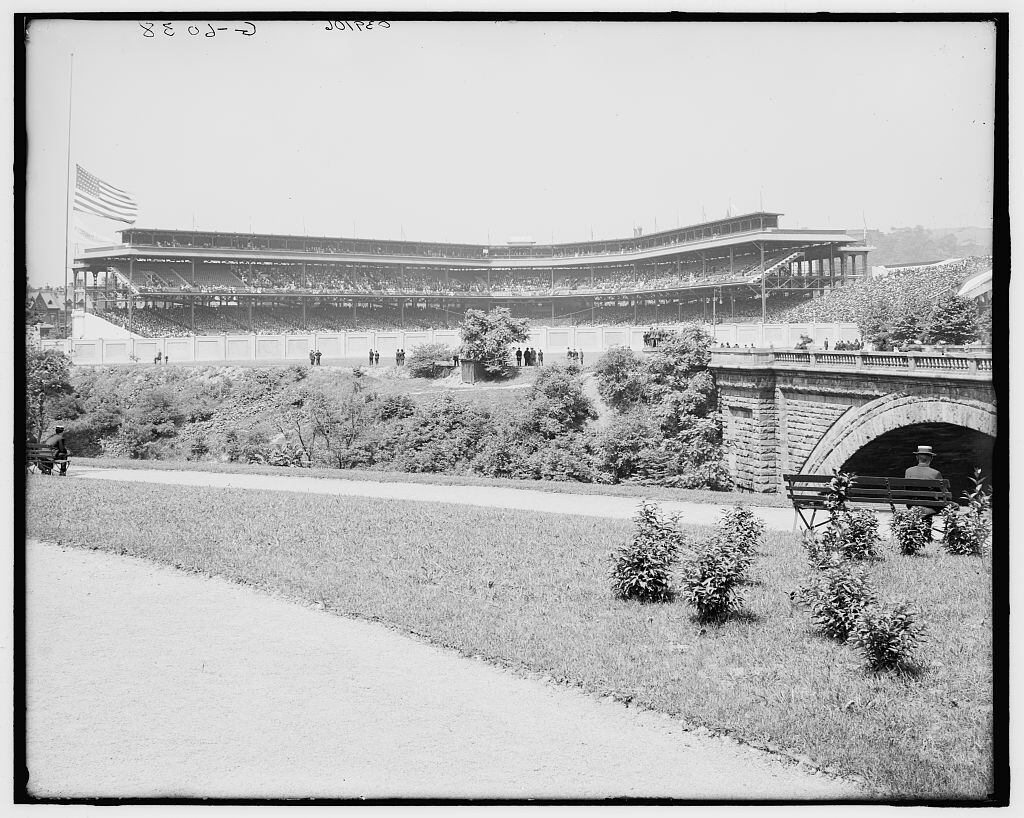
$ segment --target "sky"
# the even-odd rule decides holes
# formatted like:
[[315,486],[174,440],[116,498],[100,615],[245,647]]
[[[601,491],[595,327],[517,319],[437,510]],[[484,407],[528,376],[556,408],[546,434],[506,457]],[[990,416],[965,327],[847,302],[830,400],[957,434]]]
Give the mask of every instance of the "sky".
[[[364,31],[327,30],[327,21],[256,22],[252,37],[239,20],[211,24],[229,29],[207,38],[207,22],[174,21],[170,37],[155,18],[151,38],[137,21],[43,21],[30,26],[27,57],[27,259],[31,284],[63,283],[68,142],[70,53],[74,52],[70,159],[115,186],[132,191],[139,203],[138,227],[147,227],[500,243],[524,235],[540,242],[623,237],[640,225],[647,232],[760,209],[783,213],[782,226],[815,228],[991,226],[994,30],[981,23],[581,22],[398,22]],[[91,231],[112,237],[122,225],[89,220]]]

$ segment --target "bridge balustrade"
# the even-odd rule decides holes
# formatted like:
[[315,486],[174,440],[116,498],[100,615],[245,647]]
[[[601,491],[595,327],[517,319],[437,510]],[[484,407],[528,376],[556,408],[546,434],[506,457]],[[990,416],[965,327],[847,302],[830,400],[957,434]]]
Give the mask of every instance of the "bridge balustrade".
[[943,355],[912,353],[893,353],[861,351],[836,353],[820,351],[774,350],[755,349],[745,350],[723,350],[717,349],[712,351],[712,366],[728,366],[757,367],[775,364],[794,365],[811,368],[820,367],[839,367],[870,370],[893,369],[908,371],[923,370],[941,372],[960,372],[972,374],[990,374],[992,370],[992,358],[986,355]]

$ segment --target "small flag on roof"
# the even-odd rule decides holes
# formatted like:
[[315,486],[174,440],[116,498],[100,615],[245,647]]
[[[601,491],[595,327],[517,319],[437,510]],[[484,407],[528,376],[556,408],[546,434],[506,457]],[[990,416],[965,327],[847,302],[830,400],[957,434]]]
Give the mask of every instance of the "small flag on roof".
[[139,206],[132,194],[108,184],[76,164],[76,179],[74,197],[74,210],[130,224],[136,221]]

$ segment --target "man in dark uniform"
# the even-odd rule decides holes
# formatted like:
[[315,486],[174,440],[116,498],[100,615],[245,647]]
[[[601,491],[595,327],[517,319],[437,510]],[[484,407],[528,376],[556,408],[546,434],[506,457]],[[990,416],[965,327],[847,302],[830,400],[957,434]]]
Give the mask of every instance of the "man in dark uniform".
[[314,350],[310,350],[309,355],[309,362],[311,366],[315,364],[315,352]]
[[[912,479],[924,479],[939,480],[943,479],[941,473],[930,465],[934,457],[934,453],[931,446],[918,446],[915,455],[917,459],[917,465],[907,468],[905,472],[905,478]],[[930,524],[931,518],[937,513],[937,509],[929,507],[908,505],[907,508],[919,508],[922,514],[928,518]],[[931,533],[929,529],[929,538]]]
[[369,365],[372,366],[374,362],[374,352],[371,348],[369,351]]
[[320,366],[321,364],[321,353],[318,349],[315,352],[315,365]]
[[521,349],[517,348],[515,353],[516,363],[517,367],[521,366],[523,358],[523,353]]

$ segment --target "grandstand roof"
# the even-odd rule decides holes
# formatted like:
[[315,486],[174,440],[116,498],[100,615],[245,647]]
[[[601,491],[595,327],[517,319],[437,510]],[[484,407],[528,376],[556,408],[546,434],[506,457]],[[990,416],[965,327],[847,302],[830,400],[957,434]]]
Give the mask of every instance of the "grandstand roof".
[[992,288],[992,269],[989,269],[973,276],[963,283],[957,294],[958,296],[966,298],[974,299],[991,292]]

